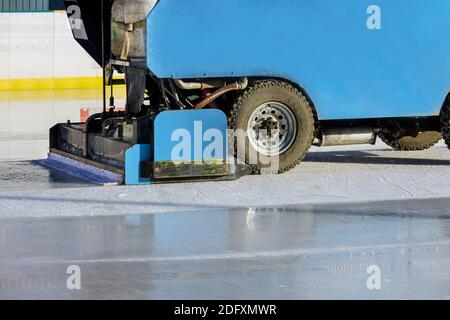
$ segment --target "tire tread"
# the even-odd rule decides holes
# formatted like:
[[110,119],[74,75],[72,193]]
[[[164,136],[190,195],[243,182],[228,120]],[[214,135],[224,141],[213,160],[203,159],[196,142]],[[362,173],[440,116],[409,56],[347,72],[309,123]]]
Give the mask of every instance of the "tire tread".
[[[298,97],[307,108],[308,112],[310,115],[310,119],[315,119],[316,117],[309,101],[297,88],[285,82],[277,80],[264,80],[255,82],[251,85],[240,95],[230,111],[229,120],[229,128],[234,129],[236,124],[238,115],[241,108],[251,96],[252,96],[263,90],[274,88],[278,88],[290,91],[290,92]],[[280,169],[277,173],[284,173],[293,169],[302,162],[312,145],[314,139],[311,139],[305,149],[292,164],[285,168]],[[255,165],[250,165],[254,174],[259,173],[260,169]],[[314,138],[315,124],[315,120],[311,125],[312,130],[311,134]],[[234,150],[237,150],[236,146]]]

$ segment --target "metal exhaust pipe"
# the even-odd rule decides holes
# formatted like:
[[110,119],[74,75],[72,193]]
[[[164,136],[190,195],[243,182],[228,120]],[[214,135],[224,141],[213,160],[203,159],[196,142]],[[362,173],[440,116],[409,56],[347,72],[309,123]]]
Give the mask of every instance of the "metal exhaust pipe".
[[370,144],[374,145],[376,143],[377,135],[373,128],[367,127],[331,127],[322,129],[318,137],[314,139],[314,145],[319,147],[334,146],[351,145]]

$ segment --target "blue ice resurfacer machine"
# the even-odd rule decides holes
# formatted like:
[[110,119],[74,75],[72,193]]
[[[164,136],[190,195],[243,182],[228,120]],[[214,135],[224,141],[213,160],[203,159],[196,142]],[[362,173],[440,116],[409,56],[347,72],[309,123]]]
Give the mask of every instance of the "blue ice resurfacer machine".
[[[421,150],[431,147],[443,138],[450,143],[450,0],[380,0],[376,1],[354,0],[102,0],[64,1],[75,40],[103,67],[104,112],[92,116],[84,123],[62,123],[51,128],[49,164],[66,171],[77,172],[99,183],[142,184],[182,181],[233,179],[244,174],[283,173],[298,166],[311,146],[330,146],[375,143],[378,137],[396,150]],[[116,85],[126,85],[126,105],[124,111],[116,111],[113,90]]]

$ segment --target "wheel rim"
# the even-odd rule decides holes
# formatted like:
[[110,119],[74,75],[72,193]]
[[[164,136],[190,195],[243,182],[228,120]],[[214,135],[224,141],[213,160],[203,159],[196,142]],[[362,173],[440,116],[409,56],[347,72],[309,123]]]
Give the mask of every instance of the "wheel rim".
[[268,102],[257,107],[250,117],[247,130],[248,138],[251,145],[257,152],[266,156],[275,156],[283,154],[285,152],[291,147],[295,140],[297,133],[297,122],[293,113],[289,107],[284,104],[277,102]]

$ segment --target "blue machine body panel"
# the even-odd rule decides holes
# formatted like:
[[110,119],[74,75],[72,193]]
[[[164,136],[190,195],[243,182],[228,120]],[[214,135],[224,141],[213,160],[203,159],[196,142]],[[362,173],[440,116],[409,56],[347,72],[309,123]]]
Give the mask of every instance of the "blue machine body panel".
[[396,117],[438,115],[450,88],[450,0],[379,0],[375,2],[381,10],[381,29],[370,30],[366,25],[371,15],[367,10],[374,1],[362,0],[161,0],[148,17],[148,67],[159,78],[187,78],[264,76],[285,78],[301,86],[312,99],[321,120]]
[[145,178],[141,177],[141,162],[146,161],[151,161],[152,152],[151,145],[145,144],[138,144],[133,146],[125,152],[125,177],[124,181],[126,185],[146,185],[151,184],[151,180],[149,178]]
[[210,110],[199,110],[169,111],[163,112],[156,117],[154,125],[154,162],[160,162],[170,161],[181,162],[204,161],[227,159],[227,120],[226,116],[222,111],[212,109]]
[[226,161],[228,148],[227,129],[227,120],[226,116],[221,110],[206,110],[165,111],[159,114],[154,121],[154,141],[153,145],[145,144],[137,144],[125,151],[125,185],[146,185],[154,182],[149,178],[143,178],[141,172],[141,162],[190,162],[200,161],[205,162],[209,161],[222,160]]

